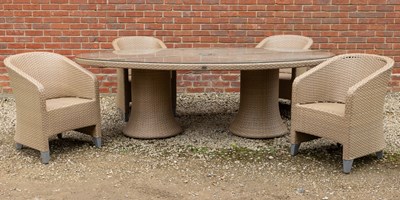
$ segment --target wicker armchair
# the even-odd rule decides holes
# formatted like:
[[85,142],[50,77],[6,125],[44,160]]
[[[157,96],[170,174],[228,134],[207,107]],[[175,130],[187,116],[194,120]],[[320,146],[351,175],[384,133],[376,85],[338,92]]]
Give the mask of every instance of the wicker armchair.
[[343,172],[349,173],[351,170],[353,159],[373,153],[377,153],[378,158],[382,158],[385,145],[383,129],[383,108],[385,95],[392,68],[394,61],[388,57],[366,54],[345,54],[330,59],[324,62],[296,78],[293,84],[292,114],[291,131],[291,147],[290,151],[291,155],[297,155],[300,143],[321,137],[329,139],[339,143],[343,145]]
[[47,164],[50,160],[49,141],[49,137],[53,135],[57,135],[61,138],[61,132],[72,130],[76,130],[93,136],[93,141],[97,147],[101,147],[100,107],[99,103],[98,84],[95,76],[74,62],[67,58],[58,54],[45,52],[33,52],[14,55],[6,58],[4,62],[8,70],[16,102],[16,121],[17,119],[15,138],[17,150],[25,146],[41,151],[41,162]]
[[[255,48],[262,48],[276,50],[280,51],[301,50],[306,50],[310,48],[313,43],[312,39],[308,37],[296,35],[277,35],[271,36],[266,38],[259,43]],[[299,75],[305,72],[307,70],[306,66],[301,68],[295,68],[279,69],[279,98],[287,99],[291,100],[292,87],[292,83],[295,78]]]
[[[125,121],[128,121],[129,117],[130,110],[131,94],[131,75],[132,71],[127,69],[117,69],[117,79],[118,83],[117,90],[117,106],[120,110]],[[121,37],[114,40],[112,44],[115,50],[143,49],[148,49],[167,48],[165,44],[160,40],[156,38],[152,37],[144,36],[130,36],[128,37]],[[171,72],[171,90],[172,106],[175,114],[176,102],[176,71]]]

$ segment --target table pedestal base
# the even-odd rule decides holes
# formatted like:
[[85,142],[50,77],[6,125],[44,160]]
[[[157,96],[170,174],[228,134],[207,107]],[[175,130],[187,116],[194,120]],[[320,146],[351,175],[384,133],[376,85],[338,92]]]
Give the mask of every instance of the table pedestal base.
[[176,120],[175,120],[171,106],[171,90],[170,71],[154,70],[133,70],[131,83],[132,95],[132,104],[130,116],[126,126],[123,130],[123,133],[129,137],[146,139],[170,137],[178,134],[183,131]]
[[288,131],[281,118],[278,105],[279,75],[279,69],[272,69],[270,70],[241,71],[241,81],[240,104],[238,113],[234,120],[230,126],[230,131],[236,135],[249,138],[271,138],[281,136],[287,133]]

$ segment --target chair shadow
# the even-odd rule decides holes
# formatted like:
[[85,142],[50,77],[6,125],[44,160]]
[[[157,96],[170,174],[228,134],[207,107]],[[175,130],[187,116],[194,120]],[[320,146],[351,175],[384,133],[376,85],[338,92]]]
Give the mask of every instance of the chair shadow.
[[[300,146],[299,153],[295,156],[293,158],[300,156],[302,158],[313,159],[316,163],[320,164],[328,170],[338,171],[342,172],[343,157],[342,159],[343,146],[332,143],[330,144],[318,145],[318,147],[313,147],[313,145],[308,146],[304,147]],[[374,167],[379,160],[374,153],[368,155],[354,159],[352,171],[360,171],[364,169]],[[320,144],[320,141],[313,141],[316,143]],[[316,139],[319,140],[326,140],[324,139]]]
[[[54,155],[63,155],[75,152],[79,152],[77,150],[86,146],[90,147],[91,146],[95,147],[91,139],[91,136],[80,133],[73,131],[69,131],[64,133],[63,132],[63,137],[64,138],[60,139],[55,136],[53,136],[49,138],[49,145],[50,155],[52,158],[50,162],[54,161]],[[35,159],[39,159],[40,157],[40,153],[38,150],[28,147],[25,146],[20,150],[17,151],[24,156],[30,157]]]

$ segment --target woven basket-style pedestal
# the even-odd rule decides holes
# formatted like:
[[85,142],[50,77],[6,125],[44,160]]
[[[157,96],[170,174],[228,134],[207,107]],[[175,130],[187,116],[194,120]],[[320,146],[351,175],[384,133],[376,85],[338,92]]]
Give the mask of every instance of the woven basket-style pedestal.
[[230,131],[236,135],[249,138],[271,138],[281,136],[289,132],[288,131],[281,118],[278,105],[279,75],[279,69],[272,69],[270,70],[259,70],[241,71],[241,81],[240,104],[238,113],[234,120],[230,126]]
[[158,138],[164,138],[174,136],[182,132],[182,129],[174,117],[171,105],[171,92],[170,71],[156,70],[133,70],[131,83],[132,93],[132,104],[130,116],[126,126],[123,130],[124,134],[130,137],[147,139]]

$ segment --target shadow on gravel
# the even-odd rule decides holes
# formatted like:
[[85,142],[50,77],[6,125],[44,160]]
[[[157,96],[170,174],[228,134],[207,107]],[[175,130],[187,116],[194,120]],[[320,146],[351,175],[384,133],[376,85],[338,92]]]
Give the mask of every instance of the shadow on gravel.
[[[63,136],[63,138],[61,139],[52,138],[49,140],[50,156],[58,156],[81,151],[86,147],[86,148],[92,146],[93,146],[93,144],[90,137],[86,135],[81,135],[83,136],[77,135],[81,133],[67,133],[68,134],[67,136]],[[17,153],[23,155],[21,156],[26,156],[30,157],[34,159],[40,159],[40,152],[37,150],[25,146],[20,150],[16,150]]]
[[[342,153],[343,149],[341,145],[332,144],[320,145],[317,148],[309,147],[304,148],[300,147],[299,153],[292,158],[298,161],[295,163],[301,165],[306,162],[311,162],[317,166],[325,168],[324,170],[331,171],[342,171]],[[383,164],[385,163],[384,159],[378,159],[375,154],[371,154],[366,156],[361,157],[354,160],[352,171],[366,170],[375,168],[380,166],[378,164]],[[325,140],[323,139],[317,139],[320,140]]]

